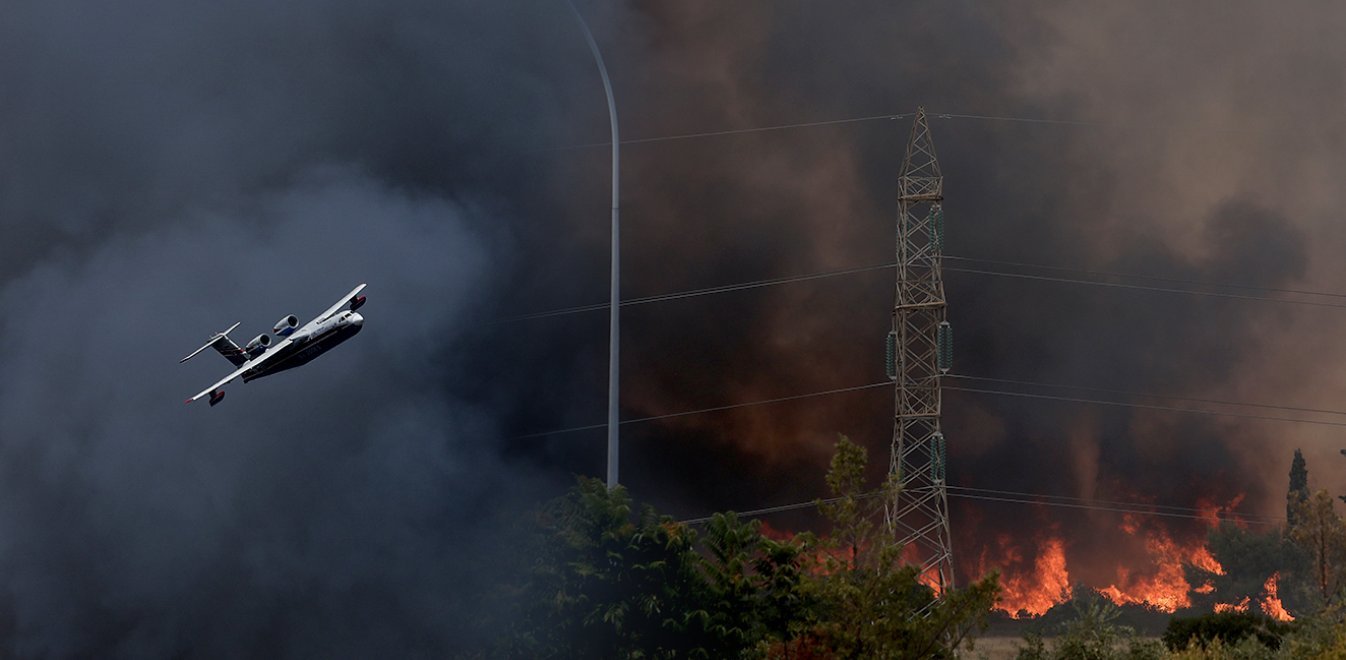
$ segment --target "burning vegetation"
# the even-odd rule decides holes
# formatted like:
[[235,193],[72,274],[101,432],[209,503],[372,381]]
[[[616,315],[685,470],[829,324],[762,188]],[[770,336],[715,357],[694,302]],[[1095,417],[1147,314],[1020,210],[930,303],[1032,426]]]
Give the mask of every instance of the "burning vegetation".
[[1003,613],[996,627],[1035,621],[1018,658],[1159,658],[1180,650],[1188,657],[1219,657],[1220,648],[1259,646],[1270,654],[1288,643],[1295,653],[1346,658],[1346,624],[1339,609],[1346,589],[1340,567],[1346,564],[1346,529],[1326,492],[1290,491],[1288,525],[1256,531],[1213,516],[1201,516],[1191,530],[1153,516],[1125,515],[1106,546],[1133,561],[1102,572],[1084,562],[1075,570],[1072,553],[1090,556],[1054,526],[1024,546],[1008,535],[996,535],[975,558],[983,578],[953,589],[929,580],[882,524],[882,502],[864,484],[865,451],[842,439],[826,480],[836,497],[818,503],[827,532],[795,534],[725,512],[696,525],[679,524],[647,507],[637,511],[623,488],[612,489],[588,479],[542,512],[535,563],[517,586],[520,609],[509,616],[519,632],[503,642],[506,655],[793,658],[824,657],[923,657],[956,655],[965,636]]
[[[1167,614],[1200,609],[1217,612],[1245,612],[1253,608],[1281,622],[1295,619],[1280,598],[1281,569],[1250,567],[1235,555],[1243,549],[1229,542],[1234,537],[1250,536],[1258,540],[1251,545],[1285,545],[1278,539],[1252,533],[1233,525],[1211,527],[1205,537],[1185,542],[1178,540],[1164,527],[1146,526],[1139,517],[1127,513],[1120,530],[1143,548],[1142,555],[1114,568],[1110,582],[1084,586],[1119,606],[1135,606]],[[1003,534],[981,552],[976,568],[981,575],[997,569],[1001,573],[1002,595],[995,608],[1014,619],[1041,617],[1053,608],[1070,600],[1077,584],[1072,581],[1065,540],[1059,536],[1050,536],[1037,543],[1037,556],[1025,556],[1024,550],[1013,545],[1009,537]],[[1260,588],[1249,594],[1246,575],[1231,576],[1212,551],[1210,543],[1231,553],[1240,571],[1267,571],[1255,579]],[[1294,552],[1281,547],[1283,556],[1295,556]]]
[[1201,504],[1197,530],[1187,529],[1158,517],[1124,513],[1115,538],[1107,539],[1114,557],[1122,557],[1113,568],[1102,571],[1081,561],[1082,569],[1076,569],[1071,543],[1057,531],[1038,537],[1028,547],[1017,545],[1009,535],[1000,535],[984,546],[976,561],[976,574],[1001,573],[1002,595],[994,608],[1013,619],[1041,618],[1084,592],[1098,595],[1116,605],[1162,614],[1239,613],[1253,614],[1281,622],[1294,622],[1298,616],[1320,612],[1338,602],[1346,588],[1346,525],[1333,509],[1333,498],[1323,490],[1310,496],[1303,456],[1296,450],[1287,497],[1287,525],[1252,529],[1247,522],[1230,522],[1230,515],[1243,499],[1240,495],[1223,505]]
[[1047,539],[1042,545],[1042,551],[1031,561],[1031,570],[1021,571],[1013,569],[1024,565],[1023,552],[1011,545],[1008,535],[1002,535],[997,538],[997,549],[1001,559],[997,562],[991,562],[986,558],[991,548],[983,549],[978,566],[978,574],[985,574],[994,568],[1001,570],[1002,594],[996,608],[1015,618],[1023,618],[1042,615],[1055,606],[1069,599],[1071,591],[1070,579],[1066,564],[1063,540],[1055,537]]

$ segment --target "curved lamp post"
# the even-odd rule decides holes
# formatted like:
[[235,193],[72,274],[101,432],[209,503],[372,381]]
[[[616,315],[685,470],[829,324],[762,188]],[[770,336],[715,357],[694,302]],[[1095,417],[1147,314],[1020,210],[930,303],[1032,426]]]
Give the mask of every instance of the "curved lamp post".
[[611,178],[611,255],[610,330],[608,409],[608,433],[606,483],[609,490],[618,486],[619,426],[618,414],[619,354],[619,289],[620,261],[619,237],[619,136],[617,115],[611,83],[599,48],[585,20],[571,0],[566,1],[580,24],[599,70],[606,95],[610,118],[612,155]]

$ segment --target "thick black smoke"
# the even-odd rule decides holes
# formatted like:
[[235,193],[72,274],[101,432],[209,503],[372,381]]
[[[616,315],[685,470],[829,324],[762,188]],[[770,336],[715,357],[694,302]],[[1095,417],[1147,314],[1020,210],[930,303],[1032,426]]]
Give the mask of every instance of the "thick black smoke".
[[[568,69],[553,60],[584,62],[583,41],[550,53],[552,23],[571,19],[565,7],[403,2],[204,3],[140,2],[123,5],[24,2],[6,5],[0,25],[0,228],[0,299],[8,311],[0,322],[0,539],[0,639],[15,656],[331,656],[437,655],[480,642],[483,601],[504,577],[481,566],[508,554],[511,520],[568,479],[504,457],[500,417],[466,359],[490,332],[487,304],[510,277],[524,205],[510,197],[530,177],[523,157],[565,110]],[[229,368],[210,351],[182,366],[177,361],[213,332],[243,320],[234,338],[243,342],[289,312],[308,319],[358,282],[369,282],[365,332],[308,367],[245,386],[234,384],[220,408],[180,403]]]
[[[598,78],[574,18],[562,2],[498,3],[340,0],[218,5],[142,0],[127,4],[17,2],[0,11],[0,365],[0,609],[10,650],[20,655],[444,655],[497,632],[472,625],[502,579],[488,569],[512,548],[506,528],[575,473],[602,473],[602,431],[519,437],[604,420],[607,323],[601,312],[501,324],[517,314],[606,299],[608,158],[606,119]],[[640,138],[913,111],[1074,119],[1084,126],[932,118],[946,183],[950,254],[1200,280],[1336,289],[1341,122],[1304,136],[1321,107],[1340,107],[1341,48],[1323,38],[1337,16],[1291,23],[1244,8],[1215,26],[1202,11],[1025,5],[1010,13],[949,4],[915,9],[878,1],[837,4],[775,0],[584,6],[613,74],[625,138]],[[891,261],[897,172],[909,123],[892,120],[628,145],[623,150],[624,279],[627,297]],[[961,373],[1177,394],[1330,405],[1337,317],[1287,308],[949,273],[948,291]],[[970,486],[1193,503],[1242,495],[1261,512],[1273,511],[1290,444],[1317,442],[1327,477],[1328,437],[1287,427],[949,394],[950,480]],[[877,382],[892,295],[891,271],[626,308],[624,315],[623,415],[638,417]],[[877,391],[625,426],[622,479],[640,497],[685,514],[811,499],[821,493],[826,454],[838,431],[865,443],[882,472],[891,431],[892,395]],[[221,408],[178,403],[223,372],[213,354],[176,364],[198,341],[240,319],[242,341],[285,314],[312,315],[360,280],[371,285],[363,334],[304,369],[231,389]],[[993,534],[1076,528],[1048,514],[959,502],[954,514],[958,550],[971,559]],[[1071,558],[1099,555],[1083,534],[1066,534]],[[1078,529],[1111,529],[1117,522],[1100,514]]]
[[[804,2],[639,4],[616,19],[624,29],[606,42],[625,57],[612,58],[627,137],[636,138],[929,109],[945,180],[949,255],[1201,282],[1335,291],[1340,269],[1332,246],[1341,243],[1332,208],[1342,200],[1330,173],[1339,170],[1341,122],[1321,109],[1340,102],[1342,85],[1323,76],[1343,55],[1326,27],[1342,20],[1333,9],[1307,4],[1308,23],[1245,7],[1211,21],[1210,7],[1174,9],[1152,3],[1097,12],[1048,2],[1002,10],[949,6],[919,10],[863,1],[841,8]],[[903,119],[627,145],[622,154],[626,292],[636,296],[892,261],[896,207],[894,183],[910,123]],[[947,286],[959,374],[1179,396],[1330,408],[1337,386],[1330,365],[1340,352],[1328,339],[1341,321],[1327,309],[949,272]],[[1343,467],[1320,427],[949,392],[946,413],[951,482],[974,487],[1197,506],[1240,504],[1245,512],[1277,512],[1291,447],[1314,444],[1329,488]],[[892,273],[878,273],[627,308],[623,364],[626,416],[634,418],[881,381]],[[870,392],[626,426],[625,482],[670,508],[690,514],[802,500],[819,495],[826,452],[839,431],[867,444],[878,472],[885,468],[893,407],[889,391]],[[1122,563],[1145,560],[1139,538],[1129,547],[1118,517],[958,500],[954,513],[956,543],[969,571],[986,541],[1004,533],[1020,540],[1030,560],[1043,531],[1061,530],[1074,573],[1103,587]],[[533,326],[538,337],[574,336],[583,349],[535,355],[530,364],[565,381],[574,354],[589,365],[584,390],[553,429],[601,421],[603,318],[593,316]],[[604,154],[584,152],[570,188],[585,191],[592,225],[575,232],[588,246],[590,293],[570,303],[602,301]],[[549,451],[582,444],[589,452],[574,465],[600,464],[601,430],[549,438]],[[1201,525],[1162,525],[1186,544],[1202,535]],[[1031,393],[1107,399],[1095,391],[1030,389]],[[556,396],[552,378],[537,380],[539,396]],[[1062,276],[1061,270],[1017,269],[1032,275]]]

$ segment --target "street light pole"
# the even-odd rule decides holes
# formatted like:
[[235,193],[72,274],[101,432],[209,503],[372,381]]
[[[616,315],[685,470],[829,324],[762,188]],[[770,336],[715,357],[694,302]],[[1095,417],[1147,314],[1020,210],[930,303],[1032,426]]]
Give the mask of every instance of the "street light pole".
[[611,175],[611,243],[610,328],[607,458],[606,483],[610,490],[618,485],[619,430],[619,301],[620,277],[619,220],[619,149],[620,145],[617,114],[611,83],[599,48],[583,16],[571,1],[567,0],[567,4],[578,19],[599,70],[606,95],[610,119],[612,156]]

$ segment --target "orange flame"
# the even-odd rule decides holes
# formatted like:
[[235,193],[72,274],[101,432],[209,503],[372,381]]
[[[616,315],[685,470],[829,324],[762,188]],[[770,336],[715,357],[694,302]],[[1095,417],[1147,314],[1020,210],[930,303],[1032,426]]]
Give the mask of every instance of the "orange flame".
[[1265,614],[1277,620],[1285,622],[1293,621],[1294,617],[1285,609],[1278,595],[1278,589],[1279,571],[1271,575],[1264,584],[1263,588],[1266,593],[1266,597],[1261,604],[1261,608]]
[[938,598],[942,593],[942,587],[937,570],[933,568],[922,573],[917,576],[917,581],[922,584],[930,588]]
[[[1169,613],[1193,606],[1192,594],[1218,596],[1214,582],[1208,581],[1195,585],[1186,580],[1184,566],[1190,565],[1211,575],[1226,576],[1226,571],[1201,539],[1176,540],[1166,528],[1149,522],[1148,518],[1127,514],[1119,528],[1144,549],[1145,560],[1117,567],[1110,585],[1094,590],[1118,605],[1137,605]],[[1024,552],[1013,546],[1008,536],[1003,535],[982,550],[977,570],[983,575],[991,568],[1001,569],[1002,596],[996,608],[1015,618],[1038,616],[1071,597],[1069,574],[1060,537],[1050,538],[1031,562],[1025,560]],[[1246,598],[1239,602],[1225,602],[1214,605],[1216,612],[1248,611],[1254,604],[1269,616],[1284,621],[1294,620],[1284,607],[1277,592],[1279,575],[1274,573],[1265,583],[1261,597]],[[1197,501],[1198,518],[1212,528],[1227,520],[1245,498],[1241,493],[1223,504],[1206,500]],[[988,562],[986,556],[999,550],[999,560]]]
[[[1221,514],[1230,515],[1245,500],[1245,494],[1239,494],[1233,498],[1226,504],[1222,505],[1203,499],[1198,500],[1196,507],[1198,511],[1198,517],[1210,527],[1217,527],[1221,520]],[[1246,522],[1240,518],[1234,518],[1234,523],[1241,528],[1246,528]]]
[[1207,572],[1222,576],[1225,575],[1225,571],[1220,563],[1214,557],[1204,545],[1195,548],[1188,561],[1195,566]]
[[[1161,529],[1148,532],[1144,537],[1144,543],[1153,570],[1147,575],[1135,575],[1126,567],[1117,568],[1118,581],[1098,591],[1118,605],[1134,604],[1148,606],[1168,613],[1191,605],[1190,594],[1193,590],[1184,575],[1183,564],[1189,563],[1216,574],[1224,574],[1224,569],[1202,543],[1183,548]],[[1130,536],[1142,535],[1139,524],[1128,516],[1122,527]]]
[[[1029,574],[1012,575],[1006,574],[1002,576],[1002,595],[996,607],[1014,618],[1042,615],[1052,607],[1067,600],[1070,595],[1070,583],[1066,563],[1063,541],[1059,538],[1050,538],[1044,544],[1034,563],[1034,571]],[[1002,536],[999,540],[1003,550],[1004,563],[1009,564],[1022,561],[1022,556],[1017,549],[1008,547],[1008,538]],[[987,572],[984,552],[979,570],[983,574]]]

